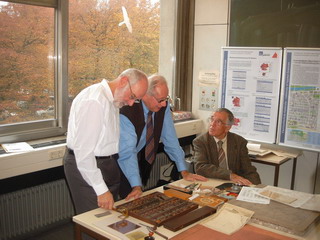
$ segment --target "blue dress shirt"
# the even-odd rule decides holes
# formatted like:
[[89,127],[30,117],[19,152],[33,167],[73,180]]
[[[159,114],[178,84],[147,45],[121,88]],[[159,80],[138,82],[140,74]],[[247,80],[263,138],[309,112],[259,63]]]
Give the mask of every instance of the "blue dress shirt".
[[[120,132],[119,157],[118,162],[123,172],[127,178],[132,188],[133,187],[138,186],[142,186],[139,170],[137,155],[140,150],[146,145],[146,124],[143,131],[139,142],[137,146],[137,137],[134,126],[126,116],[120,114]],[[164,150],[175,163],[179,172],[186,170],[185,154],[180,145],[177,137],[171,113],[170,108],[168,103],[167,107],[165,112],[163,126],[160,138],[161,141],[164,145]],[[147,115],[150,110],[142,103],[144,114],[144,119],[147,119]],[[154,119],[154,112],[153,117]]]

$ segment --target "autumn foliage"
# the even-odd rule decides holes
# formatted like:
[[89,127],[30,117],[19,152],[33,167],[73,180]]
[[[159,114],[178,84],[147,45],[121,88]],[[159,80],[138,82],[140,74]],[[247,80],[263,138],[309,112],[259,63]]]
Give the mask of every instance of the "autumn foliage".
[[[160,1],[142,0],[111,0],[107,1],[95,0],[69,0],[69,10],[68,91],[71,98],[77,94],[84,88],[105,78],[111,80],[117,76],[125,69],[133,67],[140,69],[148,74],[156,73],[158,69],[159,51]],[[20,4],[8,3],[10,4],[0,6],[0,124],[8,124],[52,118],[54,117],[55,85],[54,81],[55,77],[54,20],[54,9]],[[123,20],[122,6],[126,7],[133,30],[131,34],[125,25],[118,26]]]

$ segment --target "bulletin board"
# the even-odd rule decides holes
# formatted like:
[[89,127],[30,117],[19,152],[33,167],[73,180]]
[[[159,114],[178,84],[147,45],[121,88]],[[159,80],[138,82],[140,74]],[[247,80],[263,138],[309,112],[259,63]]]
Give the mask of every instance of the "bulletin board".
[[282,84],[281,115],[281,123],[279,126],[279,145],[283,145],[296,148],[320,152],[320,49],[304,48],[284,48],[284,54]]
[[242,136],[248,140],[257,141],[268,143],[275,143],[277,138],[277,129],[280,97],[282,52],[282,48],[271,48],[267,47],[263,48],[249,47],[223,47],[221,57],[221,87],[220,91],[221,97],[221,106],[227,108],[232,111],[235,117],[235,123],[232,127],[231,131],[236,133]]

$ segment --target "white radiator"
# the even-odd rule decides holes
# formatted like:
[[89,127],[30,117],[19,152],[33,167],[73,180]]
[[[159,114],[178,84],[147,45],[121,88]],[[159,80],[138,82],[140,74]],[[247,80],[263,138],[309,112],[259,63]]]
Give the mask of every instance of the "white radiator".
[[162,166],[172,163],[165,153],[158,153],[157,155],[150,174],[150,177],[147,182],[143,189],[144,190],[153,189],[151,188],[157,187],[157,184],[160,179],[160,170]]
[[34,232],[57,222],[69,219],[74,215],[74,210],[67,186],[65,180],[56,181],[29,188],[6,194],[0,195],[0,240],[14,239],[19,236]]

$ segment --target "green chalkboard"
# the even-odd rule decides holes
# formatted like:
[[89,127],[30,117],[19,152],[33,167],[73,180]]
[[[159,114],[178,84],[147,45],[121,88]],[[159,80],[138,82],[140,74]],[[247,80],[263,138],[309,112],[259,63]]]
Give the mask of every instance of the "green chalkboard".
[[305,47],[320,48],[320,0],[238,0],[231,0],[230,23],[230,37],[229,46],[254,47]]

